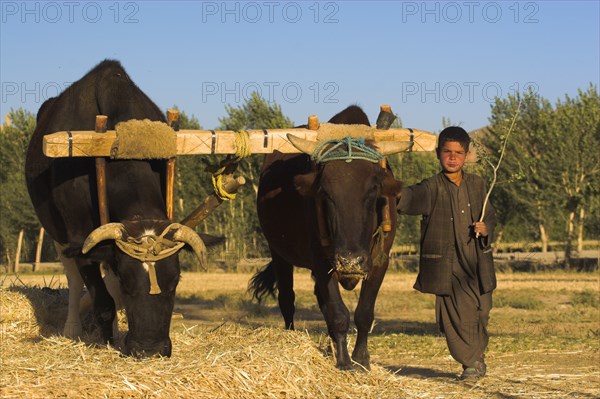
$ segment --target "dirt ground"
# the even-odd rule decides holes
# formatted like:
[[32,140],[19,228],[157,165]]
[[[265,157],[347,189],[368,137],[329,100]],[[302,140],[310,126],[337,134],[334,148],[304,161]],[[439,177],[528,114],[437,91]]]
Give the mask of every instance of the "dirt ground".
[[[381,290],[376,309],[376,320],[369,342],[372,363],[389,371],[390,377],[399,380],[410,398],[542,398],[600,398],[600,311],[598,307],[600,280],[597,273],[500,273],[489,329],[491,338],[487,355],[488,371],[486,378],[473,382],[463,382],[456,379],[461,367],[449,355],[443,338],[437,331],[433,306],[434,296],[416,293],[412,288],[415,275],[410,273],[388,273]],[[196,325],[217,327],[226,324],[241,324],[253,327],[281,327],[283,323],[275,301],[270,299],[263,305],[253,303],[246,291],[250,273],[184,273],[178,291],[172,326],[173,332],[189,329]],[[297,297],[296,328],[307,332],[325,356],[329,356],[325,325],[312,293],[312,282],[308,273],[299,271],[295,275],[295,289]],[[35,284],[57,288],[66,285],[64,276],[21,275],[18,280],[10,276],[4,278],[1,284]],[[356,305],[358,292],[344,292],[344,301],[352,311]],[[348,345],[353,346],[355,335],[351,332]]]

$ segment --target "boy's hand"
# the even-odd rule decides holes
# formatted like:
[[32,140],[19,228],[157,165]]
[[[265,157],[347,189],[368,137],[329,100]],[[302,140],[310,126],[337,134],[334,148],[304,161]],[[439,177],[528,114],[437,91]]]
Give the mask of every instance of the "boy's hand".
[[478,237],[487,237],[488,235],[488,230],[486,224],[483,222],[477,222],[473,223],[473,230],[477,238]]

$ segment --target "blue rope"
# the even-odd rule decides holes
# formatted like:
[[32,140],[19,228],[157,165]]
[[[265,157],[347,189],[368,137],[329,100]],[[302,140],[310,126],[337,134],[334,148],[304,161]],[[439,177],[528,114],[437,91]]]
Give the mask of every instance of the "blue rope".
[[385,158],[379,153],[365,144],[365,138],[353,138],[348,136],[340,140],[331,140],[320,142],[315,149],[310,158],[318,163],[321,163],[336,160],[343,160],[348,163],[354,160],[364,160],[375,163]]

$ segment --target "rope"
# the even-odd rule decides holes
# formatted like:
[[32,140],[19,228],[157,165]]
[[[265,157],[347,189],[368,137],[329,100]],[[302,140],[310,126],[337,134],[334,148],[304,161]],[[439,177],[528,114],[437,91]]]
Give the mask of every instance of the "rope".
[[171,230],[173,223],[165,228],[159,236],[151,235],[142,236],[138,240],[132,237],[128,237],[127,241],[115,240],[118,247],[124,252],[130,256],[143,262],[148,268],[150,287],[149,294],[153,295],[162,293],[157,281],[155,265],[156,261],[164,259],[174,254],[186,244],[169,240],[163,237]]
[[378,162],[384,158],[384,156],[365,144],[365,138],[353,138],[349,136],[339,140],[328,140],[319,143],[310,158],[318,163],[321,163],[336,160],[343,160],[348,163],[354,160],[365,160],[374,163]]
[[223,186],[223,176],[222,172],[217,175],[213,174],[211,178],[213,186],[214,191],[218,198],[223,201],[230,200],[237,198],[235,193],[230,193],[225,190]]
[[250,144],[249,132],[245,130],[240,131],[236,132],[235,139],[236,147],[236,151],[235,155],[238,161],[242,159],[251,155]]
[[124,252],[130,256],[143,262],[153,262],[164,259],[174,254],[185,245],[185,243],[172,241],[163,237],[171,230],[172,225],[169,225],[160,236],[149,235],[136,239],[132,237],[128,237],[127,241],[115,240],[118,247]]
[[223,174],[226,168],[230,165],[238,162],[244,158],[252,155],[250,144],[249,132],[245,130],[237,131],[235,137],[236,150],[235,154],[229,156],[221,162],[220,167],[212,173],[211,179],[215,195],[222,201],[232,200],[236,198],[236,194],[227,192],[223,186]]
[[150,288],[149,293],[151,295],[156,295],[161,293],[161,290],[158,284],[157,278],[156,275],[155,263],[153,262],[144,262],[144,263],[148,268],[148,272],[150,284]]
[[372,260],[374,266],[379,266],[383,264],[387,260],[388,256],[385,251],[385,242],[384,242],[386,234],[382,224],[376,230],[372,236],[371,249],[372,253],[375,255]]

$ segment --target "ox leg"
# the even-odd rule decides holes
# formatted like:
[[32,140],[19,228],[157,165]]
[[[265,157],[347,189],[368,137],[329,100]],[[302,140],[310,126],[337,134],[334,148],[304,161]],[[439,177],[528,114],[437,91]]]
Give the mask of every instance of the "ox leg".
[[376,299],[388,266],[388,261],[384,265],[374,266],[369,274],[369,278],[363,281],[359,299],[354,315],[354,319],[357,329],[357,340],[352,355],[352,359],[368,370],[370,369],[370,355],[368,349],[368,336],[373,324],[374,318],[374,311]]
[[113,323],[116,313],[115,304],[106,287],[102,278],[98,263],[88,263],[78,268],[87,287],[93,301],[93,309],[94,317],[101,329],[103,340],[108,343],[114,344],[113,335]]
[[82,326],[79,312],[81,295],[83,291],[83,281],[78,269],[75,259],[66,257],[63,253],[64,247],[57,242],[54,242],[55,248],[64,267],[67,280],[69,296],[68,299],[68,310],[67,319],[64,326],[63,332],[63,336],[74,339],[82,335]]
[[284,319],[285,329],[294,330],[295,298],[295,293],[293,287],[293,265],[287,262],[274,252],[272,252],[272,257],[275,274],[277,282],[278,296],[278,302],[280,310]]
[[347,335],[349,328],[350,316],[349,312],[342,299],[339,289],[339,285],[337,279],[326,274],[324,275],[315,275],[316,281],[315,291],[319,305],[326,321],[328,332],[334,344],[336,360],[336,367],[342,370],[348,370],[352,369],[352,365],[347,346]]
[[[103,280],[110,295],[115,302],[116,310],[123,309],[122,294],[119,279],[109,266],[105,262],[100,265],[103,276]],[[80,301],[79,311],[80,315],[89,312],[93,307],[92,299],[89,292],[86,292]],[[117,312],[113,324],[113,337],[117,337],[119,333],[118,324],[118,314]],[[80,275],[78,271],[76,275]]]
[[[115,309],[116,311],[123,308],[123,304],[122,293],[119,279],[110,266],[110,265],[102,262],[101,267],[104,273],[103,278],[106,287],[110,295],[113,299],[115,303]],[[115,316],[112,325],[113,333],[113,337],[117,337],[119,333],[118,324],[118,314],[119,313],[115,312]]]

